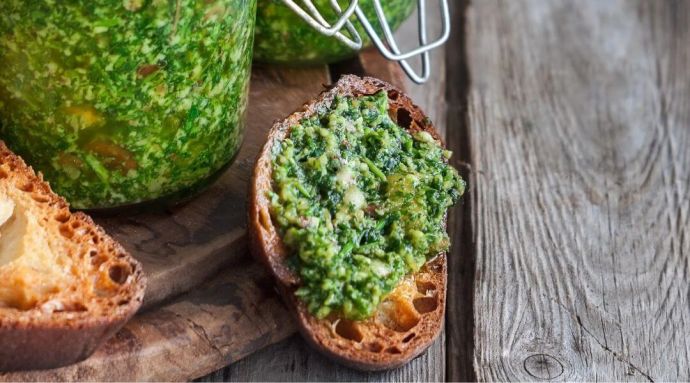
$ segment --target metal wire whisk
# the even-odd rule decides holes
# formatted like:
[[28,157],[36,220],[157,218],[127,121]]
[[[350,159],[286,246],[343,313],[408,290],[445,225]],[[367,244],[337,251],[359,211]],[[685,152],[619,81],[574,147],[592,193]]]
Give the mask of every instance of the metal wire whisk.
[[[430,60],[430,51],[446,42],[450,34],[450,18],[448,0],[438,0],[441,9],[442,29],[440,37],[429,43],[426,29],[427,25],[426,0],[418,0],[419,47],[406,52],[401,52],[379,0],[372,0],[378,21],[382,28],[383,39],[376,31],[359,5],[359,0],[351,0],[348,6],[344,9],[339,5],[337,0],[330,0],[330,5],[338,16],[337,22],[331,24],[327,21],[315,6],[311,0],[301,0],[302,5],[298,5],[294,0],[281,0],[310,25],[322,34],[333,37],[355,50],[362,49],[363,40],[350,20],[354,14],[373,43],[387,59],[399,62],[406,74],[415,82],[421,84],[427,81],[431,73]],[[409,64],[408,60],[417,56],[421,56],[421,73],[419,73]],[[343,33],[343,27],[347,30],[348,35]]]

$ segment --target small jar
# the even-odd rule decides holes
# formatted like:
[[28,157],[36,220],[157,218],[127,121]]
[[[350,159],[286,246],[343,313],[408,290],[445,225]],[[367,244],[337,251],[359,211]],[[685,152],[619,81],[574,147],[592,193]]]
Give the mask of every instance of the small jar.
[[[258,8],[256,29],[255,60],[260,62],[289,65],[312,65],[330,63],[354,56],[358,53],[332,37],[323,35],[315,30],[280,0],[258,0],[259,4]],[[411,14],[415,10],[417,2],[413,0],[387,0],[381,2],[382,7],[392,29],[398,28]],[[374,27],[380,30],[372,0],[360,0],[359,3],[363,11]],[[336,18],[335,14],[330,5],[330,0],[313,0],[314,4],[327,20],[334,22]],[[364,29],[359,21],[352,22],[364,40],[365,45],[370,42]],[[341,1],[341,7],[346,6],[349,1]]]
[[170,198],[177,199],[201,188],[230,163],[241,145],[248,95],[257,0],[1,0],[0,8],[0,138],[44,175],[56,191],[77,208],[111,208]]

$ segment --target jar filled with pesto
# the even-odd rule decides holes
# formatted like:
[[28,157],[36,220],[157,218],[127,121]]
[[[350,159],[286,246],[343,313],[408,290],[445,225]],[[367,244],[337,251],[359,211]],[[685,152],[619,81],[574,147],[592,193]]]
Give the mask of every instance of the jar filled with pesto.
[[1,0],[0,8],[0,137],[35,168],[76,208],[109,208],[156,200],[181,198],[207,184],[230,163],[241,145],[250,76],[256,8],[256,0]]
[[[323,35],[308,24],[280,0],[258,0],[259,5],[258,9],[256,27],[255,60],[267,63],[297,65],[306,65],[330,63],[354,56],[357,52],[330,36]],[[397,29],[415,10],[417,2],[413,0],[386,0],[381,2],[381,6],[392,29]],[[334,22],[337,18],[330,4],[330,0],[313,0],[314,5],[328,21]],[[369,20],[376,20],[376,13],[372,0],[360,0],[359,4]],[[365,44],[370,43],[366,33],[360,22],[355,22],[354,26],[364,39]],[[341,7],[346,7],[350,0],[341,0]],[[380,30],[380,25],[372,23],[375,28]]]

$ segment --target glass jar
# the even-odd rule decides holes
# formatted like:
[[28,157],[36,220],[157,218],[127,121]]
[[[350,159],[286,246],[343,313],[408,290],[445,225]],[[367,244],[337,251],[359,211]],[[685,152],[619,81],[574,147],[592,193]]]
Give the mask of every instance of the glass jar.
[[0,138],[43,174],[53,187],[77,208],[109,208],[182,195],[186,191],[199,189],[230,163],[241,145],[250,76],[256,7],[256,0],[1,0],[0,9]]
[[[335,62],[355,55],[357,52],[332,37],[323,35],[315,30],[280,0],[259,0],[256,26],[255,61],[279,64],[300,65],[321,64]],[[417,0],[386,0],[380,2],[392,29],[398,28],[411,14],[416,8]],[[371,0],[360,0],[359,3],[368,19],[376,29],[380,29],[373,4]],[[337,19],[330,5],[330,0],[312,0],[316,7],[329,21],[333,22]],[[365,43],[370,43],[364,29],[359,22],[353,22]],[[349,4],[348,0],[339,1],[343,8]]]

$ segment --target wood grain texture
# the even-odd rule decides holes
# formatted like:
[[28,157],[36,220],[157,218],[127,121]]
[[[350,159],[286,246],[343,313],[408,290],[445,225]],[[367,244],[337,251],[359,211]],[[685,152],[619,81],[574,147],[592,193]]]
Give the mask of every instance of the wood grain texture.
[[[462,201],[449,212],[448,230],[453,245],[448,260],[449,269],[446,330],[447,345],[446,364],[446,381],[475,381],[476,377],[472,362],[474,350],[473,295],[473,288],[475,265],[475,252],[472,244],[471,201],[468,191]],[[460,172],[463,179],[469,180],[471,171],[471,149],[469,144],[468,129],[467,99],[470,82],[466,53],[467,49],[465,36],[466,14],[469,1],[464,0],[451,2],[451,15],[454,27],[446,49],[447,85],[446,89],[447,111],[447,146],[454,153],[451,162]],[[469,184],[469,189],[473,188],[473,184]]]
[[201,283],[224,267],[246,255],[245,229],[246,217],[245,204],[248,184],[255,158],[274,120],[292,112],[315,94],[320,92],[329,80],[326,68],[292,69],[259,68],[253,70],[244,143],[234,163],[220,178],[198,197],[183,205],[160,212],[148,212],[132,215],[96,217],[96,221],[100,224],[143,264],[149,281],[144,306],[151,306]]
[[690,214],[690,69],[690,3],[681,1],[481,1],[471,3],[468,16],[469,65],[472,83],[468,99],[472,154],[471,203],[477,263],[475,293],[475,368],[479,380],[592,380],[669,381],[690,379]]
[[[382,373],[363,373],[335,364],[309,348],[299,336],[292,337],[279,344],[271,346],[232,365],[225,369],[199,379],[205,381],[381,381],[389,382],[412,381],[445,381],[446,359],[445,330],[425,353],[402,368]],[[443,136],[446,132],[445,119],[446,114],[445,89],[445,49],[438,49],[433,52],[432,59],[434,73],[428,84],[422,86],[414,84],[402,73],[398,65],[384,60],[377,51],[367,50],[361,54],[357,63],[351,63],[351,73],[376,76],[404,88],[413,99],[434,122],[436,127]],[[398,33],[402,41],[416,41],[416,17],[412,16],[401,28]],[[438,29],[438,25],[431,25],[430,34]],[[342,66],[338,66],[338,71],[347,71]]]
[[243,261],[211,281],[168,304],[137,316],[86,361],[70,366],[53,370],[0,374],[0,381],[187,381],[215,370],[270,344],[280,341],[296,331],[296,327],[289,318],[289,313],[271,287],[271,282],[261,267],[253,262]]
[[302,339],[298,334],[288,339],[265,349],[233,364],[228,368],[200,379],[204,381],[280,381],[289,382],[312,381],[320,382],[339,381],[404,382],[410,381],[421,382],[435,382],[444,380],[444,356],[443,350],[444,336],[439,337],[429,350],[403,367],[390,371],[370,373],[361,372],[344,367],[331,361],[320,354],[313,351]]

